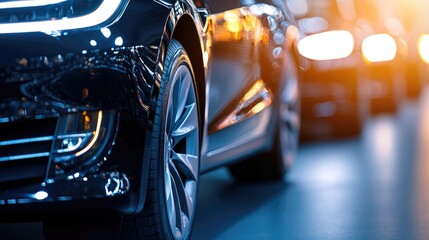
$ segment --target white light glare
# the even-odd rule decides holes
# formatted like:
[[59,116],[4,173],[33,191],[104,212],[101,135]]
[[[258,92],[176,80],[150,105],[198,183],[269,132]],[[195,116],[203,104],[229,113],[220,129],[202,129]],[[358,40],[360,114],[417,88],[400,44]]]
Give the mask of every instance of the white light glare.
[[102,3],[95,11],[83,16],[71,18],[64,18],[56,20],[39,21],[31,22],[6,23],[0,24],[0,33],[14,33],[37,32],[50,32],[83,28],[95,26],[103,23],[113,16],[113,15],[121,5],[122,0],[104,0]]
[[48,197],[48,193],[44,191],[40,191],[34,194],[34,198],[38,200],[43,200],[47,198]]
[[110,29],[106,27],[107,28],[101,28],[100,30],[103,35],[105,38],[109,38],[111,35],[111,33]]
[[422,34],[419,38],[418,43],[418,47],[420,56],[425,63],[429,63],[429,34]]
[[116,46],[122,46],[123,45],[123,41],[122,37],[118,37],[114,40],[116,41],[114,42]]
[[298,46],[298,50],[301,55],[309,59],[318,60],[331,60],[344,58],[349,56],[353,52],[354,46],[354,38],[352,34],[347,31],[338,30],[336,31],[329,31],[321,33],[308,36],[300,40]]
[[91,40],[90,43],[91,46],[97,46],[97,42],[95,40]]
[[22,0],[20,1],[13,1],[1,2],[0,5],[0,9],[9,9],[16,8],[33,7],[44,6],[57,4],[63,2],[67,0]]
[[372,62],[379,62],[390,61],[394,59],[396,55],[397,51],[397,46],[395,41],[391,35],[385,34],[374,34],[364,39],[362,43],[362,49],[363,55],[367,61]]

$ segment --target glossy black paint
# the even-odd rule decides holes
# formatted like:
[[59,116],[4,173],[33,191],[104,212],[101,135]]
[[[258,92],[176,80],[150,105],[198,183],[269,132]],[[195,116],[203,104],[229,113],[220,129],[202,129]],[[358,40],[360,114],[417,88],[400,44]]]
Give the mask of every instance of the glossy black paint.
[[[97,179],[112,169],[122,169],[128,173],[132,184],[131,193],[126,196],[128,205],[111,205],[113,209],[129,214],[142,209],[145,196],[145,179],[147,168],[144,163],[148,153],[144,149],[150,149],[151,129],[160,78],[166,49],[179,19],[186,15],[201,35],[201,21],[194,23],[194,18],[199,16],[195,9],[188,3],[179,1],[173,9],[152,1],[136,1],[130,2],[120,20],[109,27],[112,36],[106,38],[99,29],[67,31],[57,36],[48,35],[44,33],[6,34],[0,35],[0,50],[2,54],[0,62],[0,122],[12,122],[35,119],[56,117],[76,112],[113,109],[121,112],[120,123],[121,127],[115,135],[115,146],[109,155],[109,160],[93,176]],[[103,189],[100,181],[73,179],[66,180],[71,186],[75,185],[78,189],[85,185],[89,187],[78,195],[66,194],[68,200],[104,196],[91,188]],[[26,201],[22,194],[33,194],[41,189],[40,184],[9,189],[2,194],[3,204],[20,203],[15,199],[22,198],[21,202],[44,202],[34,200]],[[64,196],[55,190],[62,185],[61,181],[50,184],[53,180],[47,179],[41,185],[47,184],[52,187],[43,188],[53,197],[46,199],[47,202],[60,200]],[[123,44],[114,44],[117,37],[123,38]],[[97,46],[90,46],[90,40],[96,40]],[[194,41],[201,42],[201,38]]]
[[[122,214],[133,214],[142,210],[146,192],[146,181],[156,103],[159,92],[167,48],[172,38],[180,41],[189,55],[195,72],[197,91],[203,122],[201,172],[207,171],[261,150],[270,145],[274,130],[270,123],[272,115],[271,106],[267,106],[261,113],[225,129],[213,131],[218,121],[228,116],[243,96],[261,78],[273,99],[273,106],[277,105],[280,80],[279,73],[284,63],[284,55],[293,49],[293,38],[275,42],[274,34],[278,31],[286,37],[289,27],[294,25],[293,17],[282,1],[267,1],[280,10],[275,18],[275,27],[269,26],[269,14],[258,15],[261,27],[268,35],[268,40],[254,49],[250,46],[245,46],[242,51],[247,57],[220,51],[211,43],[214,33],[211,29],[212,18],[207,7],[223,11],[237,7],[247,7],[238,2],[196,1],[159,1],[131,0],[119,21],[109,26],[111,34],[108,38],[97,28],[68,31],[53,35],[42,33],[0,34],[0,124],[56,118],[69,114],[100,110],[117,112],[119,121],[118,127],[109,137],[111,149],[105,151],[96,157],[104,160],[103,164],[72,176],[58,176],[54,179],[47,178],[41,183],[5,188],[0,191],[0,208],[7,221],[13,215],[18,218],[26,215],[26,211],[17,211],[12,205],[41,206],[41,203],[53,203],[60,205],[75,205],[72,211],[94,207],[90,201],[74,201],[85,199],[105,199],[108,186],[103,193],[103,185],[112,175],[126,173],[125,180],[129,182],[129,187],[124,194],[109,199],[98,211],[116,211]],[[35,200],[33,194],[42,189],[51,196],[44,200]],[[225,78],[220,75],[224,71],[223,60],[231,61],[229,76]],[[256,128],[262,135],[249,135],[249,141],[243,141],[242,136]],[[36,215],[43,218],[43,211],[36,211]],[[280,52],[278,56],[272,54],[277,47]],[[211,150],[219,153],[210,155]],[[225,94],[220,99],[219,93]]]

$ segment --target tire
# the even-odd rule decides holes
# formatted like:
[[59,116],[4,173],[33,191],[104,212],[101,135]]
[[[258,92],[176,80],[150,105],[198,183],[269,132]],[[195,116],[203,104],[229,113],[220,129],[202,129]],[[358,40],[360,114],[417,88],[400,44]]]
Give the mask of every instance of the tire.
[[[96,219],[79,223],[72,221],[59,223],[54,221],[44,223],[44,234],[47,239],[120,239],[133,240],[152,239],[181,240],[190,238],[196,208],[200,160],[200,126],[199,111],[195,85],[195,79],[191,63],[185,49],[178,41],[172,40],[167,52],[161,86],[154,120],[149,172],[145,205],[142,212],[134,216],[108,219],[100,217]],[[67,231],[63,232],[63,226],[67,227]],[[94,227],[98,226],[98,230]]]
[[275,127],[273,144],[271,148],[256,155],[250,158],[229,166],[230,172],[235,179],[242,181],[265,181],[282,179],[292,164],[296,156],[299,139],[300,117],[300,99],[299,88],[300,90],[299,74],[296,63],[292,57],[288,55],[285,62],[285,68],[281,75],[281,81],[279,91],[277,95],[278,100],[276,105],[274,105],[275,109],[273,115]]
[[173,40],[169,46],[166,58],[165,68],[158,100],[154,125],[153,146],[151,154],[150,169],[148,180],[148,190],[145,204],[142,214],[135,217],[135,221],[137,228],[137,239],[189,239],[191,232],[196,208],[200,160],[200,124],[194,74],[190,60],[182,45],[177,41]]

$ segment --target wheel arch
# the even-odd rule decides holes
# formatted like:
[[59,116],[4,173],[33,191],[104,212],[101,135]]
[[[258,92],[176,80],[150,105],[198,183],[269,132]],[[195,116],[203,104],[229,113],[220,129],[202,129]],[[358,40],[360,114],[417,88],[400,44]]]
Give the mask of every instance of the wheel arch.
[[197,88],[197,97],[199,102],[200,112],[200,119],[203,120],[205,119],[206,96],[206,80],[205,82],[206,77],[205,70],[203,62],[202,48],[203,44],[193,19],[190,15],[184,14],[179,20],[174,30],[172,38],[178,40],[182,45],[185,49],[191,61],[195,77]]

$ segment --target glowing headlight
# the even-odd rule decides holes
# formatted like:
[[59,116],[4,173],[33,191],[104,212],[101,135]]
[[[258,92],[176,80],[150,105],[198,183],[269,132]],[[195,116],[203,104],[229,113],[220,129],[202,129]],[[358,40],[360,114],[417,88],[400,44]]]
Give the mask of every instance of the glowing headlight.
[[1,2],[0,5],[0,9],[6,9],[34,7],[50,5],[52,5],[66,1],[67,0],[37,0],[39,1],[33,0],[23,0],[19,1],[11,1]]
[[354,48],[354,40],[353,36],[350,32],[346,31],[339,30],[337,31],[329,31],[321,33],[308,36],[300,40],[298,46],[298,50],[301,55],[309,59],[316,60],[331,60],[344,58],[349,56],[352,52]]
[[429,63],[429,34],[424,34],[420,36],[418,42],[418,47],[420,56],[424,62]]
[[117,116],[115,111],[100,111],[76,113],[65,114],[59,118],[52,151],[52,159],[55,166],[55,171],[57,174],[68,171],[77,167],[90,166],[102,161],[100,152],[105,150],[115,131],[116,121]]
[[396,55],[397,51],[397,46],[395,41],[391,35],[385,34],[376,34],[368,37],[363,40],[362,44],[362,48],[363,56],[370,62],[379,62],[390,61],[394,59]]
[[0,2],[0,33],[14,33],[37,32],[46,32],[46,33],[85,28],[103,25],[104,26],[111,24],[122,14],[129,0],[53,0],[49,1],[45,0],[24,0],[20,1],[14,0],[9,1]]

